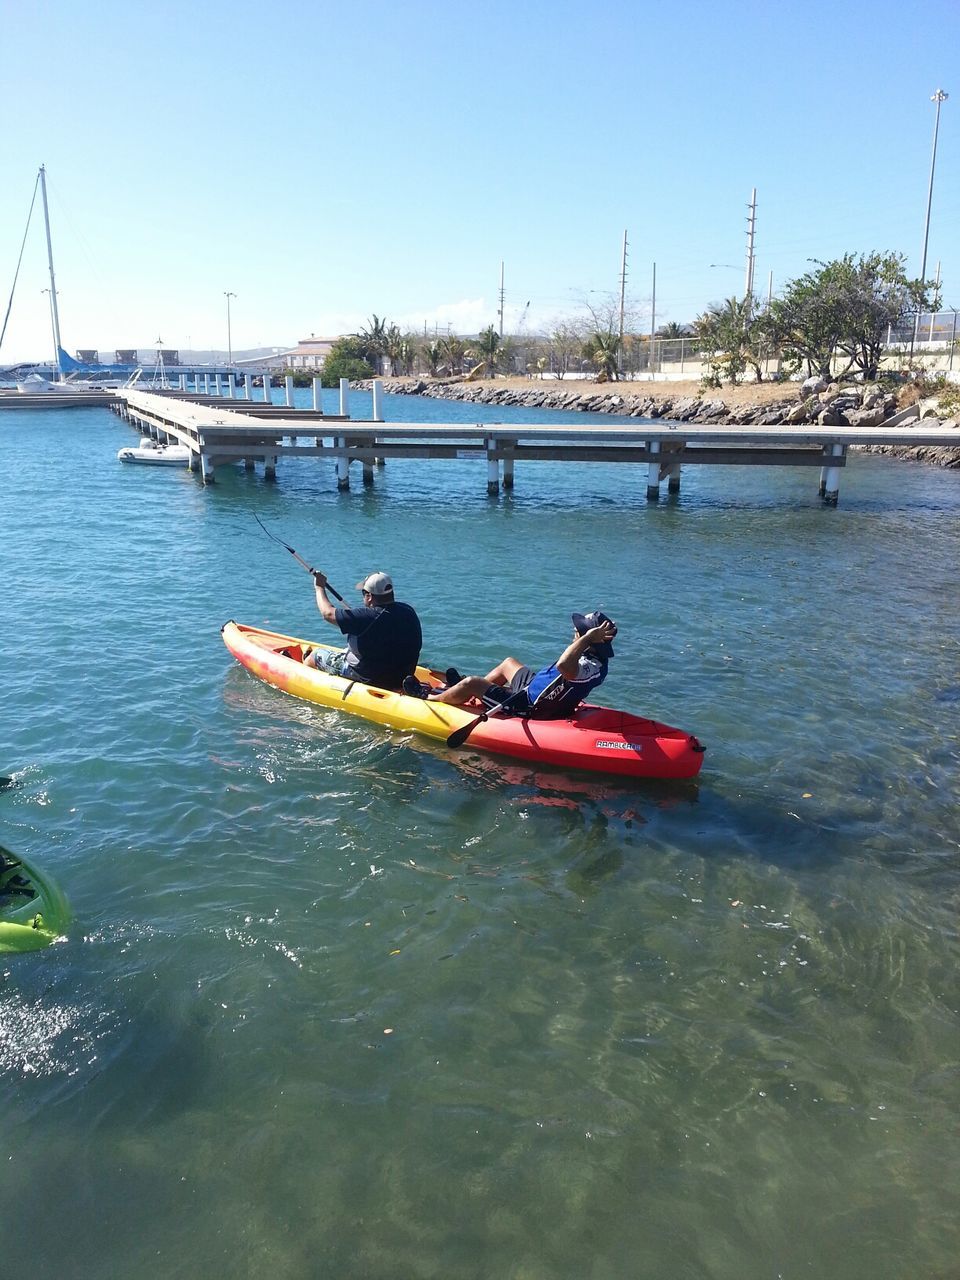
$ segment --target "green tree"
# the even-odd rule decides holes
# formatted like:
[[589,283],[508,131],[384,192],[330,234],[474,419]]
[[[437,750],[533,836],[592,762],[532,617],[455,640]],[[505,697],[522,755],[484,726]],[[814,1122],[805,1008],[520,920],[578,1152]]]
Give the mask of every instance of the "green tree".
[[773,348],[772,328],[769,314],[765,311],[755,311],[753,299],[749,296],[742,299],[731,297],[721,304],[712,304],[694,323],[695,334],[700,340],[702,352],[709,358],[715,377],[721,380],[724,376],[732,384],[737,384],[748,367],[753,368],[757,381],[762,381],[764,360]]
[[814,260],[815,269],[790,282],[771,306],[771,321],[783,354],[798,364],[806,362],[807,371],[831,379],[835,355],[846,356],[848,363],[838,376],[856,367],[869,379],[876,378],[887,329],[932,303],[935,296],[933,282],[908,279],[903,269],[904,257],[895,253],[874,253],[857,257],[851,253],[827,263]]
[[847,325],[838,345],[839,350],[868,381],[876,380],[888,332],[929,307],[938,305],[938,291],[935,282],[908,278],[904,270],[905,258],[900,254],[874,252],[848,264],[849,277],[846,286],[849,314]]
[[364,358],[364,347],[361,339],[354,334],[339,339],[334,342],[321,370],[321,378],[323,387],[336,387],[341,377],[353,381],[361,380],[373,377],[375,373],[373,366]]

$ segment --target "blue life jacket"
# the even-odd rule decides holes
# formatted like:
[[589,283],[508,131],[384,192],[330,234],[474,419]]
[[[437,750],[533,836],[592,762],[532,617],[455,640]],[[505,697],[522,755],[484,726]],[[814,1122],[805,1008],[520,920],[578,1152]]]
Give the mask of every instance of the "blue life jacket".
[[530,714],[537,719],[559,719],[568,717],[585,698],[605,680],[608,669],[608,663],[588,656],[580,656],[577,675],[572,681],[563,676],[554,665],[536,672],[526,687]]

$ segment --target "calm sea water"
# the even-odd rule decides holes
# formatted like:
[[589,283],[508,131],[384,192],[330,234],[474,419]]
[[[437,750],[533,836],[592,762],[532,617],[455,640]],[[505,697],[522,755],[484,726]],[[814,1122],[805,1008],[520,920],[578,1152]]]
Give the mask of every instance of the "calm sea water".
[[[644,474],[621,467],[518,466],[515,493],[489,501],[483,463],[390,462],[371,491],[337,494],[332,463],[282,462],[277,484],[226,466],[208,491],[185,472],[121,467],[114,454],[135,435],[106,410],[0,413],[3,598],[0,770],[16,780],[0,797],[0,839],[57,876],[76,912],[67,941],[42,954],[0,958],[0,1190],[3,1274],[84,1277],[578,1278],[945,1280],[956,1268],[960,676],[960,473],[860,456],[843,473],[839,509],[821,509],[814,470],[687,469],[680,498],[647,506]],[[363,573],[384,567],[422,614],[429,661],[481,670],[508,653],[541,664],[566,643],[570,610],[603,606],[621,625],[606,700],[694,731],[710,748],[697,785],[633,784],[538,771],[440,747],[301,704],[257,683],[229,658],[217,631],[229,617],[329,640],[305,573],[257,529],[255,512],[347,594]],[[535,416],[402,398],[387,401],[389,418],[479,421]]]

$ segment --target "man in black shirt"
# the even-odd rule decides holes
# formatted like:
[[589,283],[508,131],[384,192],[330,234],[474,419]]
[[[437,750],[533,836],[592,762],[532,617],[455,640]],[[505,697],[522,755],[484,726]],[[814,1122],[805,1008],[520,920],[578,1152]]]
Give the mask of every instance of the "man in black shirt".
[[346,649],[330,651],[317,648],[304,659],[305,664],[345,678],[399,691],[405,677],[414,673],[422,645],[421,625],[415,610],[409,605],[395,600],[392,579],[385,572],[373,572],[356,585],[363,595],[363,606],[359,608],[334,607],[326,592],[327,578],[319,571],[314,574],[317,607],[325,621],[338,627],[348,639]]

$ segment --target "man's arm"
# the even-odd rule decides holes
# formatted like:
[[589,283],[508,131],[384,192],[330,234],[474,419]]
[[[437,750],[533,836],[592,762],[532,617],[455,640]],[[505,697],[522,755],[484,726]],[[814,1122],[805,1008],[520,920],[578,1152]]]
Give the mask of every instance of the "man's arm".
[[605,622],[575,639],[564,651],[554,664],[564,679],[573,680],[577,678],[579,660],[585,651],[595,644],[612,641],[617,634],[616,629],[611,623]]
[[314,576],[316,604],[324,621],[336,626],[336,607],[326,594],[327,578],[319,571],[315,571]]

